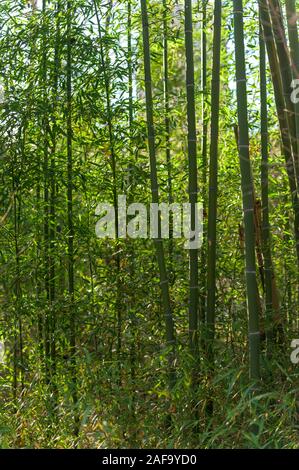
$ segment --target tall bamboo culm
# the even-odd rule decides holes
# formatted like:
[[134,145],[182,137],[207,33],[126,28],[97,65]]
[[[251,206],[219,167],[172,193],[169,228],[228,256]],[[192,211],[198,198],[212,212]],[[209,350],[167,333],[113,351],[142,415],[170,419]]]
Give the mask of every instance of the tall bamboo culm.
[[260,378],[260,341],[259,318],[259,305],[258,307],[255,247],[254,210],[254,195],[252,174],[249,151],[249,137],[247,107],[247,93],[245,63],[244,32],[243,17],[243,4],[242,0],[233,0],[234,14],[235,59],[236,67],[237,102],[238,112],[239,138],[239,152],[243,205],[245,236],[246,283],[248,316],[249,328],[249,360],[250,378],[255,381]]
[[215,0],[214,9],[214,27],[213,50],[212,84],[211,95],[211,136],[210,151],[209,174],[209,195],[208,218],[208,252],[207,275],[207,356],[210,367],[213,369],[213,343],[215,331],[216,285],[216,232],[217,210],[218,172],[218,151],[219,129],[219,112],[220,90],[220,65],[221,43],[221,26],[222,4],[221,0]]
[[[157,167],[155,145],[155,132],[153,114],[152,83],[149,34],[149,28],[147,6],[146,0],[141,0],[142,27],[143,41],[144,71],[146,103],[147,127],[150,164],[150,172],[151,186],[152,202],[158,204],[159,202],[159,191],[157,173]],[[175,337],[174,324],[170,301],[169,288],[169,282],[166,269],[163,242],[161,238],[161,219],[159,213],[158,217],[159,235],[154,241],[159,269],[161,291],[166,329],[166,339],[169,352],[169,370],[168,374],[170,390],[174,385],[176,380],[174,367],[175,345]]]
[[299,51],[298,32],[297,21],[296,0],[286,0],[286,13],[287,17],[288,31],[290,50],[292,70],[292,74],[294,79],[299,79]]
[[292,148],[295,171],[297,182],[297,187],[299,184],[299,161],[296,136],[296,132],[295,113],[294,104],[291,99],[291,95],[292,87],[291,89],[292,76],[290,56],[284,26],[281,5],[279,0],[268,0],[269,9],[272,25],[272,29],[275,42],[281,76],[282,80],[283,94],[286,112],[287,121],[291,140],[291,148]]
[[[206,30],[207,26],[207,0],[202,0],[201,5],[199,1],[199,10],[201,6],[202,14],[201,39],[201,91],[202,97],[201,101],[202,125],[201,148],[201,182],[202,188],[201,192],[203,208],[203,243],[201,248],[200,261],[200,306],[199,310],[200,314],[200,325],[204,326],[206,321],[206,300],[207,296],[206,289],[206,272],[207,268],[206,263],[207,245],[206,247],[207,229],[206,217],[207,209],[207,168],[208,130],[208,122],[209,118],[208,114],[207,93],[207,34]],[[204,347],[204,328],[201,328],[201,343]]]
[[[191,230],[195,229],[195,210],[198,197],[197,174],[197,144],[196,127],[195,104],[194,73],[193,38],[192,0],[185,0],[185,44],[186,66],[186,82],[187,104],[188,140],[188,158],[189,180],[189,202],[191,205]],[[196,362],[198,353],[198,302],[199,297],[198,274],[198,249],[192,249],[189,251],[190,267],[189,292],[189,333],[190,353]]]
[[266,57],[266,53],[261,21],[260,18],[260,34],[259,39],[260,61],[260,106],[261,150],[261,177],[262,221],[262,245],[264,262],[265,282],[266,331],[267,346],[268,352],[271,350],[272,338],[272,316],[273,312],[272,289],[272,280],[273,274],[271,252],[271,238],[269,214],[269,163],[268,120],[267,97]]
[[[109,56],[107,51],[104,47],[103,42],[102,30],[97,1],[93,0],[95,14],[97,25],[100,50],[100,62],[104,80],[106,108],[109,139],[109,148],[111,156],[112,179],[113,183],[112,187],[114,208],[115,208],[115,231],[117,244],[116,253],[116,290],[115,313],[115,319],[117,335],[117,345],[116,349],[118,369],[118,383],[121,384],[121,362],[122,340],[122,305],[121,282],[121,262],[120,251],[118,244],[119,233],[118,220],[118,202],[117,179],[117,168],[115,142],[113,121],[111,93],[111,85],[107,69],[109,66]],[[107,35],[109,31],[108,30],[111,18],[111,12],[112,4],[110,1],[108,9],[105,28],[107,29],[105,31]]]
[[[290,49],[291,67],[291,71],[293,80],[299,80],[299,49],[298,34],[297,19],[296,4],[295,0],[286,0],[286,11],[288,28],[288,32]],[[297,149],[299,149],[299,103],[295,101],[294,105],[295,119],[295,131],[296,137]]]
[[67,37],[66,79],[67,117],[67,210],[68,232],[68,285],[69,303],[70,325],[70,354],[71,358],[70,362],[71,370],[71,391],[74,407],[74,433],[77,437],[79,431],[79,427],[77,407],[78,398],[77,389],[76,351],[76,323],[75,300],[74,258],[74,234],[73,211],[73,134],[72,111],[72,1],[68,0],[66,13],[67,17],[67,29],[66,33]]
[[[168,36],[169,32],[168,21],[168,13],[167,0],[163,0],[163,58],[164,80],[164,106],[165,116],[164,120],[165,132],[165,140],[166,158],[167,172],[168,200],[169,204],[173,204],[172,174],[171,161],[170,125],[170,108],[169,85],[169,68],[168,64],[169,60],[168,53]],[[169,242],[169,270],[172,281],[174,276],[173,269],[173,221],[170,215]]]
[[286,108],[284,98],[282,79],[280,69],[272,27],[271,19],[269,11],[269,6],[267,0],[259,0],[261,20],[263,28],[264,40],[266,45],[268,58],[271,72],[275,101],[280,128],[283,149],[291,196],[294,215],[294,230],[298,268],[299,268],[299,206],[297,185],[296,174],[292,150],[292,136],[289,128]]
[[[297,19],[296,0],[286,0],[286,11],[288,28],[288,32],[290,49],[291,63],[291,67],[292,77],[294,81],[293,86],[295,87],[296,83],[295,80],[299,80],[299,50]],[[297,150],[298,155],[299,153],[299,102],[294,101],[295,123],[295,127]],[[298,262],[298,302],[299,300],[299,261]],[[297,243],[297,255],[299,260],[299,255],[298,240]],[[297,318],[297,326],[298,324],[298,316]]]
[[43,203],[43,235],[44,257],[43,267],[44,275],[44,285],[45,297],[47,302],[45,312],[44,326],[45,372],[45,382],[50,385],[51,379],[50,343],[50,319],[49,296],[49,137],[48,133],[49,127],[47,85],[47,56],[48,52],[47,47],[47,4],[46,0],[43,0],[42,5],[42,45],[41,80],[43,107],[42,121],[43,137],[43,194],[44,198]]
[[[50,225],[49,230],[50,246],[49,269],[50,274],[49,287],[49,293],[51,309],[51,322],[50,329],[51,333],[50,350],[52,374],[52,380],[54,388],[54,397],[56,403],[57,401],[57,388],[55,383],[56,369],[56,308],[55,304],[56,296],[56,263],[55,259],[56,245],[55,241],[56,235],[56,202],[57,198],[56,181],[56,160],[57,142],[59,135],[58,126],[54,125],[53,129],[51,155],[50,172],[50,212],[49,217]],[[53,114],[57,114],[58,102],[58,90],[61,61],[60,57],[61,41],[61,15],[62,6],[61,4],[61,0],[57,0],[55,7],[56,7],[55,17],[56,25],[56,34],[54,50],[53,92],[52,105]]]

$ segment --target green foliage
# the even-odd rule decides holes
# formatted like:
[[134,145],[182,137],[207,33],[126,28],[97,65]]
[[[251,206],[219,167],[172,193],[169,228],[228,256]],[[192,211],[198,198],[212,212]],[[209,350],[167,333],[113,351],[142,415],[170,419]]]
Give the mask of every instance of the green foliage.
[[[296,158],[297,125],[295,116],[285,115],[286,76],[294,76],[294,69],[279,66],[289,47],[277,57],[274,30],[265,35],[268,61],[260,66],[259,15],[259,2],[244,1],[244,59],[242,25],[234,20],[232,1],[222,0],[221,29],[214,31],[214,2],[165,0],[138,0],[81,0],[5,1],[0,2],[0,336],[5,347],[4,362],[0,364],[0,448],[71,448],[136,448],[298,448],[298,367],[290,362],[290,342],[298,336],[298,269],[296,247],[298,239],[298,162]],[[157,197],[158,187],[160,202],[204,201],[204,243],[198,254],[184,249],[183,240],[171,239],[156,243],[143,239],[98,239],[95,234],[97,204],[108,201],[117,208],[117,195],[126,194],[128,200],[148,204]],[[245,221],[247,254],[244,248],[242,196],[248,196],[248,183],[250,187],[249,205],[263,197],[264,226],[270,230],[268,252],[258,246],[253,219]],[[213,328],[212,362],[206,348],[208,217],[215,242],[210,263],[210,309]],[[250,360],[248,349],[248,300],[251,332],[255,331],[257,309],[261,328],[261,347]],[[276,286],[276,304],[263,288],[263,266],[255,261],[271,262]],[[290,22],[294,1],[276,2],[287,9],[291,56],[297,57],[296,29]],[[249,249],[251,256],[247,269],[256,264],[256,285],[246,291],[244,264]],[[269,298],[273,304],[266,325],[266,337],[273,326],[271,349],[263,339],[266,303]],[[236,131],[238,116],[243,145],[250,144],[249,150],[237,152]],[[247,77],[247,88],[235,84],[236,64],[239,78]],[[260,356],[260,374],[251,367]],[[261,177],[262,149],[267,168]],[[249,381],[249,365],[252,377],[262,376],[258,382]],[[261,146],[261,129],[269,134]],[[217,182],[217,199],[209,196]],[[241,183],[239,152],[243,163]],[[219,110],[217,88],[217,79],[220,85]]]

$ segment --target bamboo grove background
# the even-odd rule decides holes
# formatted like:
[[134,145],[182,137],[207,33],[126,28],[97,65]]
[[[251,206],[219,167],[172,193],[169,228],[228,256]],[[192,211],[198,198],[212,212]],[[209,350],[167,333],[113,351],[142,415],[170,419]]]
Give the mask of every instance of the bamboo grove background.
[[[290,342],[298,337],[299,199],[299,105],[291,101],[292,79],[299,78],[299,49],[295,0],[225,1],[157,0],[66,0],[1,1],[0,12],[0,335],[5,351],[0,369],[0,447],[257,447],[298,448],[298,367],[290,362]],[[183,240],[97,239],[95,233],[97,203],[110,201],[118,211],[117,195],[125,193],[129,202],[202,202],[204,207],[203,246],[198,250],[184,250]]]

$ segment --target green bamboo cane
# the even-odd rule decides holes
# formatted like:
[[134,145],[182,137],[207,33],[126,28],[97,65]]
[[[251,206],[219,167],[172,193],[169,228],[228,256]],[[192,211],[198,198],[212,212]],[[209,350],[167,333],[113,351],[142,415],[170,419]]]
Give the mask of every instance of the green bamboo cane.
[[[195,206],[198,197],[197,176],[197,147],[195,105],[194,74],[193,37],[192,12],[192,0],[185,0],[185,43],[186,65],[186,81],[187,103],[188,139],[188,157],[189,179],[189,202],[191,206],[191,229],[193,230],[195,226]],[[191,355],[195,359],[198,355],[198,300],[199,296],[198,275],[198,249],[189,249],[190,267],[189,292],[189,339]]]
[[[297,186],[297,199],[298,201],[299,183],[299,162],[297,126],[298,126],[298,116],[295,115],[296,108],[291,99],[291,93],[292,89],[291,85],[292,79],[292,73],[294,69],[291,65],[291,60],[287,44],[286,33],[285,35],[283,15],[280,0],[268,0],[270,9],[274,35],[276,43],[276,46],[280,64],[286,109],[287,109],[287,116],[292,146]],[[299,257],[298,240],[297,243],[298,270],[297,275],[299,280]],[[290,36],[294,39],[294,33]],[[298,299],[299,297],[299,289],[298,291]],[[298,283],[298,290],[299,288],[299,281]]]
[[[20,236],[21,204],[21,192],[19,186],[19,176],[14,167],[18,168],[18,162],[16,161],[12,168],[12,183],[13,205],[13,235],[14,243],[15,265],[14,288],[15,301],[14,324],[14,340],[13,353],[14,357],[13,392],[14,400],[17,399],[18,376],[20,375],[21,389],[21,394],[23,394],[24,388],[24,370],[25,372],[24,361],[23,332],[22,305],[22,295],[23,297],[21,282]],[[23,132],[19,131],[19,136],[21,143],[21,152],[22,160],[24,157],[26,129],[26,124],[25,122]]]
[[[129,193],[130,201],[133,199],[134,187],[134,176],[132,164],[134,155],[133,148],[133,122],[134,118],[133,105],[133,62],[132,39],[132,1],[128,0],[127,9],[127,20],[128,24],[127,35],[127,47],[128,83],[129,107],[128,117],[129,129],[129,149],[130,159],[128,180],[128,187],[131,188]],[[130,364],[131,386],[131,413],[134,418],[135,415],[135,391],[136,369],[136,332],[137,328],[135,311],[134,310],[136,301],[134,289],[133,287],[129,306],[130,329],[131,333],[130,350]],[[135,281],[135,262],[134,249],[130,243],[129,250],[131,262],[129,268],[133,286]]]
[[[202,111],[202,126],[201,153],[202,187],[203,219],[203,241],[201,249],[200,264],[200,283],[201,287],[200,292],[200,321],[203,326],[205,325],[206,315],[206,299],[207,295],[206,290],[206,255],[207,251],[206,242],[206,220],[205,218],[207,202],[207,159],[208,137],[208,118],[207,95],[207,35],[206,31],[207,25],[207,0],[202,0],[202,20],[201,43],[201,88],[202,98],[201,103]],[[201,339],[204,344],[204,338],[202,337]],[[204,328],[202,328],[202,333],[204,332]]]
[[287,17],[289,38],[291,59],[292,71],[293,78],[299,78],[299,53],[298,32],[297,21],[296,0],[286,0],[286,11]]
[[209,364],[213,369],[213,343],[215,331],[216,286],[216,232],[217,210],[218,172],[218,150],[219,128],[219,112],[220,90],[220,65],[221,43],[221,24],[222,4],[221,0],[215,0],[214,9],[214,27],[213,50],[212,84],[211,95],[211,136],[210,153],[209,176],[208,236],[208,251],[207,274],[207,356]]
[[263,28],[264,37],[268,56],[273,86],[278,119],[279,121],[283,149],[290,190],[292,201],[292,206],[294,214],[294,232],[296,245],[297,261],[299,266],[299,206],[295,168],[292,154],[292,150],[290,130],[288,125],[287,114],[285,107],[281,74],[277,55],[275,42],[271,25],[271,20],[267,0],[260,0],[260,11]]
[[[55,253],[56,249],[55,245],[56,229],[55,225],[56,217],[56,201],[57,197],[56,190],[56,154],[58,135],[58,128],[55,122],[53,129],[50,174],[50,208],[49,221],[50,225],[49,230],[50,247],[49,268],[50,272],[49,289],[49,296],[51,307],[51,342],[50,349],[51,363],[53,378],[56,374],[56,340],[55,336],[56,330],[56,307],[53,305],[56,298],[56,272]],[[54,116],[57,114],[58,93],[58,84],[61,64],[60,57],[60,50],[61,34],[60,29],[61,0],[58,0],[56,4],[55,21],[56,19],[56,33],[54,55],[53,89],[53,103],[52,107]]]
[[[150,165],[150,171],[152,202],[158,204],[159,202],[159,190],[157,174],[157,168],[155,144],[155,132],[153,114],[152,83],[149,34],[149,28],[147,6],[146,0],[141,0],[142,27],[143,43],[144,67],[146,106],[148,142]],[[159,232],[158,238],[155,238],[154,241],[159,270],[161,291],[162,297],[166,330],[166,339],[169,350],[169,363],[170,367],[169,374],[169,382],[170,390],[174,385],[176,380],[174,366],[175,342],[175,337],[174,322],[171,307],[169,291],[169,284],[165,262],[163,242],[161,238],[160,229],[161,225],[160,212],[158,216]]]
[[[163,0],[163,58],[164,80],[164,102],[165,116],[164,120],[165,132],[165,141],[166,157],[167,173],[168,199],[169,205],[173,203],[172,173],[171,156],[170,133],[170,110],[169,87],[168,44],[168,15],[167,0]],[[173,221],[170,215],[169,234],[169,269],[171,276],[173,280]]]
[[[44,241],[44,286],[47,302],[49,302],[49,218],[49,138],[48,134],[49,122],[48,109],[47,86],[47,53],[48,55],[47,44],[48,39],[47,36],[46,5],[46,0],[43,0],[42,5],[42,51],[41,74],[41,80],[43,107],[42,123],[43,135],[43,181],[44,203],[43,231]],[[45,371],[45,380],[48,385],[51,381],[50,338],[50,318],[49,303],[48,303],[45,310]]]
[[246,282],[248,315],[249,319],[249,355],[250,377],[254,380],[260,379],[260,342],[259,319],[259,306],[258,308],[255,248],[254,211],[254,194],[253,183],[249,151],[249,138],[247,108],[247,95],[244,40],[243,11],[243,4],[242,0],[234,0],[234,26],[235,48],[236,77],[237,91],[238,116],[239,134],[239,151],[243,204],[245,235]]
[[[107,113],[107,118],[109,137],[109,143],[111,159],[113,186],[113,197],[115,212],[115,227],[116,239],[118,239],[119,232],[118,225],[118,213],[117,180],[116,155],[114,129],[112,115],[111,84],[107,72],[107,67],[108,57],[105,58],[99,13],[97,4],[97,0],[93,0],[100,44],[100,61],[103,72],[105,89],[105,93]],[[117,335],[117,353],[118,373],[119,377],[117,381],[121,382],[121,362],[122,338],[122,312],[121,291],[120,262],[121,262],[119,250],[117,247],[116,262],[117,276],[117,296],[115,305],[116,309]],[[110,1],[109,5],[109,9],[106,22],[106,32],[110,25],[112,3]]]
[[[39,262],[36,262],[35,277],[36,293],[35,291],[36,300],[38,307],[37,319],[38,339],[38,345],[40,361],[42,369],[44,368],[44,322],[42,309],[40,308],[39,304],[42,294],[42,281],[41,268],[39,264],[40,255],[42,251],[41,244],[42,246],[42,236],[40,228],[38,223],[37,227],[36,238],[36,260]],[[41,198],[41,180],[38,176],[36,187],[36,206],[38,214],[40,214]],[[33,57],[37,57],[36,51],[37,49],[37,45],[35,41],[32,45],[32,50],[31,54]],[[38,173],[40,172],[40,156],[38,155],[37,159],[37,163]],[[36,6],[35,3],[32,7],[32,16],[36,14]],[[30,86],[31,89],[34,89],[35,83]],[[32,71],[34,74],[34,67]]]
[[261,133],[261,155],[262,159],[261,166],[261,188],[262,210],[262,245],[264,260],[265,282],[265,286],[266,326],[266,335],[268,351],[271,349],[272,337],[272,315],[273,311],[272,292],[272,282],[273,272],[271,252],[271,238],[269,212],[269,158],[268,123],[267,92],[266,61],[266,53],[261,22],[260,19],[259,51],[260,49],[260,111]]
[[[286,9],[288,29],[290,48],[292,79],[299,79],[299,47],[298,36],[297,19],[296,4],[295,0],[286,0]],[[295,119],[296,135],[297,149],[299,149],[299,102],[294,102]]]
[[128,29],[127,33],[128,55],[128,80],[129,102],[129,120],[130,140],[130,149],[131,151],[133,127],[133,73],[132,50],[132,1],[128,0]]
[[292,87],[291,89],[292,75],[290,57],[285,33],[281,7],[279,0],[268,0],[269,9],[272,23],[272,27],[279,64],[282,81],[283,93],[287,120],[290,136],[295,167],[295,171],[297,182],[297,187],[299,184],[299,161],[296,136],[296,131],[295,112],[294,105],[291,100],[291,95]]
[[296,0],[286,0],[286,9],[288,29],[290,48],[292,71],[293,78],[299,78],[299,53],[298,32],[297,21]]
[[73,402],[75,408],[74,417],[74,433],[77,437],[79,430],[79,417],[76,409],[78,400],[77,382],[76,351],[76,331],[77,327],[74,300],[75,290],[74,267],[74,240],[73,205],[73,121],[72,110],[73,106],[72,99],[72,71],[73,67],[72,56],[72,0],[67,0],[66,16],[67,27],[66,34],[67,49],[66,66],[66,87],[67,113],[66,117],[67,121],[67,213],[68,235],[68,250],[67,254],[68,260],[68,285],[70,317],[70,355],[71,377],[71,391]]

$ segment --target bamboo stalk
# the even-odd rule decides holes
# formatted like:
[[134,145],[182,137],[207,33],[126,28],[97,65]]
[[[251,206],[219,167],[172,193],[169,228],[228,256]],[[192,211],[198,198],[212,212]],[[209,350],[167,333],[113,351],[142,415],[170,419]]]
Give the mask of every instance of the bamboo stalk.
[[279,0],[268,0],[269,9],[272,23],[272,29],[275,42],[282,82],[283,95],[286,112],[286,116],[289,130],[293,155],[295,169],[295,173],[297,181],[297,187],[299,184],[299,161],[296,136],[296,131],[295,112],[294,105],[291,100],[291,95],[292,87],[291,89],[292,75],[289,50],[288,49],[281,8]]
[[[55,383],[56,369],[56,309],[54,304],[56,297],[56,264],[55,259],[56,223],[56,155],[58,135],[58,130],[56,124],[53,126],[51,155],[50,174],[50,190],[49,239],[50,244],[49,269],[50,278],[49,281],[49,297],[51,309],[51,341],[50,348],[51,364],[53,380]],[[58,84],[60,69],[60,43],[61,39],[60,26],[61,0],[57,0],[55,13],[56,27],[56,33],[54,55],[53,89],[53,103],[52,105],[54,117],[57,113],[58,91]],[[55,393],[57,393],[57,389],[54,383]]]
[[48,112],[47,81],[47,31],[46,8],[46,0],[43,0],[42,5],[42,19],[43,23],[42,36],[42,52],[41,75],[42,98],[43,104],[42,125],[43,133],[42,137],[43,141],[43,182],[44,204],[44,214],[43,218],[44,228],[44,262],[43,266],[44,274],[44,288],[46,294],[47,304],[45,311],[45,376],[45,380],[48,385],[51,381],[51,370],[50,347],[50,323],[49,300],[49,138],[48,134],[49,122]]
[[278,59],[276,52],[276,48],[271,25],[271,20],[267,0],[260,0],[260,11],[263,28],[264,37],[268,56],[272,79],[275,100],[281,135],[283,149],[291,196],[294,215],[294,231],[296,246],[297,262],[299,267],[299,206],[296,177],[292,149],[291,138],[288,123],[283,94],[283,90],[282,81]]
[[[192,0],[185,0],[185,44],[186,66],[186,82],[187,104],[188,140],[188,158],[189,180],[189,202],[191,205],[191,230],[194,230],[195,224],[195,209],[198,197],[197,176],[197,146],[195,106],[194,73],[193,40]],[[198,354],[198,300],[199,296],[198,275],[198,249],[189,249],[190,268],[189,289],[189,341],[191,354],[196,361]]]
[[[202,20],[201,43],[201,85],[202,101],[201,99],[202,125],[201,154],[202,190],[203,218],[203,241],[201,249],[200,264],[200,321],[203,326],[205,325],[206,317],[206,300],[207,296],[206,287],[206,275],[207,265],[206,267],[207,249],[206,243],[207,233],[206,215],[207,209],[207,159],[208,137],[208,118],[207,95],[207,35],[206,31],[207,25],[207,0],[202,0]],[[202,338],[202,344],[204,344],[204,338]],[[202,328],[202,333],[204,332],[204,328]]]
[[288,32],[290,47],[290,52],[293,78],[299,78],[299,53],[298,32],[297,21],[298,17],[296,9],[296,0],[286,0],[286,12],[287,16]]
[[129,101],[129,120],[130,140],[130,148],[131,146],[131,141],[133,129],[133,73],[132,50],[132,1],[128,0],[128,29],[127,33],[128,53],[128,79]]
[[255,247],[254,218],[254,194],[252,174],[249,151],[249,136],[247,110],[247,94],[245,60],[244,34],[243,17],[243,4],[242,0],[234,0],[234,26],[235,48],[236,77],[237,91],[238,116],[239,134],[239,151],[243,205],[245,236],[246,283],[249,330],[249,358],[250,378],[256,380],[260,378],[260,342],[259,319],[259,307],[258,307]]
[[[134,113],[133,104],[133,66],[132,27],[132,11],[133,7],[132,0],[128,0],[127,11],[128,26],[127,37],[127,45],[128,49],[127,53],[128,75],[129,113],[128,111],[129,133],[129,146],[130,162],[128,170],[129,172],[128,178],[129,196],[130,201],[134,201],[135,180],[133,163],[134,159],[133,136]],[[135,417],[136,403],[136,396],[135,392],[136,382],[136,369],[137,361],[136,347],[137,331],[137,321],[135,310],[136,298],[135,293],[136,271],[134,251],[134,248],[130,243],[129,250],[130,266],[129,264],[130,276],[132,289],[128,308],[129,312],[131,340],[130,341],[130,367],[131,389],[131,414],[134,420]]]
[[70,343],[71,385],[71,391],[73,402],[75,408],[74,417],[74,433],[77,437],[79,430],[79,417],[76,409],[78,400],[77,382],[76,353],[76,331],[77,327],[76,323],[75,300],[74,258],[74,238],[73,207],[73,132],[72,101],[72,70],[73,66],[72,61],[72,1],[68,0],[66,13],[67,17],[67,29],[66,33],[67,41],[66,76],[67,120],[67,212],[68,234],[68,250],[67,254],[68,260],[68,283],[70,322]]
[[[14,344],[13,351],[14,363],[13,386],[13,392],[14,400],[17,400],[17,391],[19,375],[20,375],[21,389],[21,396],[24,389],[24,373],[23,342],[23,330],[22,307],[21,267],[19,240],[20,236],[21,203],[21,199],[19,193],[19,175],[16,175],[13,167],[12,174],[13,208],[13,231],[14,245],[15,267],[14,291],[15,297],[14,328]],[[25,128],[24,131],[24,137],[22,140],[22,158],[24,155],[24,150]]]
[[[148,19],[147,4],[146,0],[141,0],[142,27],[143,39],[144,69],[146,104],[148,143],[150,162],[150,170],[151,184],[152,202],[158,204],[159,202],[159,190],[157,174],[157,167],[155,145],[155,132],[153,114],[152,83],[149,34],[149,24]],[[159,237],[154,239],[156,253],[159,269],[161,290],[163,305],[166,330],[166,339],[169,350],[169,384],[171,390],[176,382],[174,366],[175,342],[175,337],[174,322],[171,308],[169,292],[169,284],[165,262],[163,242],[160,236],[161,221],[159,212],[158,218],[159,230]]]
[[[289,39],[290,47],[291,67],[292,77],[294,80],[299,79],[299,47],[298,36],[297,19],[296,4],[295,0],[286,0],[286,9]],[[295,101],[294,105],[295,119],[296,139],[297,145],[297,149],[299,149],[299,103]]]
[[222,4],[221,0],[215,0],[214,9],[214,27],[213,50],[212,84],[211,95],[211,134],[210,153],[209,176],[209,198],[208,221],[208,251],[207,276],[207,358],[213,369],[213,343],[215,331],[216,283],[216,232],[217,210],[218,172],[218,150],[219,128],[219,112],[220,90],[220,65],[221,43],[221,24]]
[[262,159],[261,166],[261,177],[262,221],[262,246],[264,262],[265,280],[266,333],[267,344],[268,352],[271,348],[272,338],[272,318],[273,312],[272,289],[272,284],[273,270],[271,252],[271,238],[269,212],[269,158],[268,123],[267,92],[266,61],[266,52],[262,29],[261,20],[260,21],[260,34],[259,38],[260,60],[260,112],[261,134],[261,155]]
[[[163,93],[164,91],[164,106],[165,116],[164,120],[165,134],[165,148],[167,171],[168,201],[170,205],[173,203],[172,174],[171,156],[170,133],[170,111],[169,88],[169,78],[168,55],[168,21],[167,14],[168,16],[167,0],[163,0],[163,54],[164,84]],[[169,233],[169,269],[171,276],[172,281],[174,277],[173,268],[173,221],[170,214]]]
[[[115,212],[115,230],[117,245],[119,232],[118,223],[118,202],[116,156],[113,122],[112,113],[111,90],[111,86],[107,70],[108,53],[105,54],[103,43],[99,13],[96,0],[93,0],[100,44],[100,61],[103,72],[105,88],[105,93],[107,113],[107,118],[109,137],[109,146],[111,157],[111,161],[113,185],[113,197]],[[117,279],[115,308],[116,312],[117,336],[117,349],[118,377],[119,384],[121,381],[121,362],[122,340],[122,316],[121,291],[120,264],[121,260],[118,246],[116,249],[116,279]],[[112,3],[109,1],[108,8],[108,12],[106,22],[106,31],[108,31],[111,18],[111,13]],[[132,84],[131,82],[130,93],[132,93]]]

